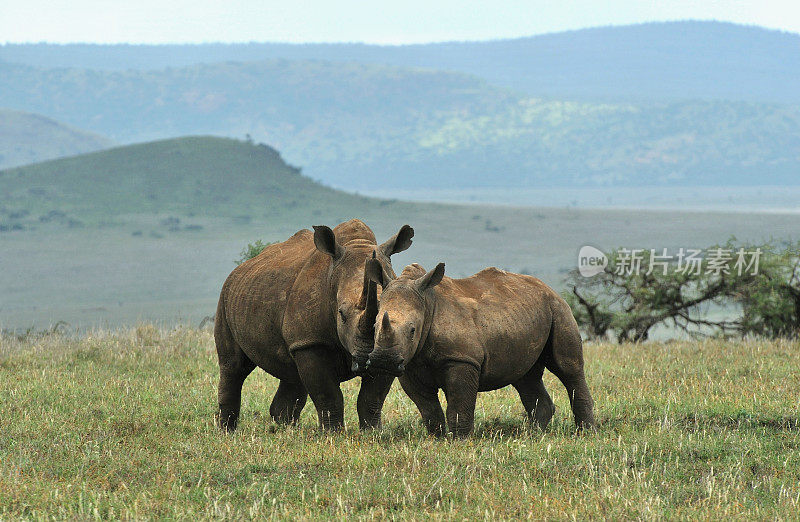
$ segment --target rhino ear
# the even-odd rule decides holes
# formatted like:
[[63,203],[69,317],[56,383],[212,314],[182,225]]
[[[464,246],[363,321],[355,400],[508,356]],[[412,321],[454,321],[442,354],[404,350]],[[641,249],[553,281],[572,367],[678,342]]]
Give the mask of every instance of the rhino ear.
[[329,227],[322,225],[318,226],[314,226],[314,242],[317,250],[330,256],[335,260],[341,258],[344,253],[344,248],[336,240],[334,233]]
[[394,254],[401,252],[407,249],[411,246],[414,233],[414,229],[410,226],[406,224],[401,227],[400,231],[378,247],[384,256],[389,257]]
[[420,291],[422,292],[437,285],[441,282],[444,275],[445,267],[445,263],[439,263],[435,268],[419,278],[416,282]]
[[381,285],[383,288],[387,282],[383,269],[379,261],[373,257],[373,258],[367,260],[365,267],[365,276],[372,282]]

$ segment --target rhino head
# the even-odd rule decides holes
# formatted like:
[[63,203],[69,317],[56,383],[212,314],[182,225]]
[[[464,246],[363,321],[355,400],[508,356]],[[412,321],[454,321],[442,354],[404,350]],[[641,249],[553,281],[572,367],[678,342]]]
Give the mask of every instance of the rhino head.
[[403,374],[408,363],[416,354],[425,340],[431,325],[435,301],[434,287],[440,283],[444,275],[444,263],[440,263],[433,270],[426,272],[418,263],[406,267],[400,277],[395,278],[381,270],[379,263],[369,260],[365,268],[368,280],[383,287],[375,330],[374,347],[366,363],[366,367],[371,371],[399,376]]
[[328,275],[332,299],[332,314],[335,318],[337,335],[340,343],[352,356],[352,371],[357,374],[363,373],[374,342],[374,328],[378,310],[378,285],[366,276],[365,265],[368,260],[376,265],[388,277],[394,277],[390,256],[403,251],[411,246],[414,230],[408,225],[404,225],[399,232],[380,245],[365,239],[352,240],[343,245],[338,242],[333,231],[328,226],[314,226],[314,240],[317,250],[330,256],[332,260]]

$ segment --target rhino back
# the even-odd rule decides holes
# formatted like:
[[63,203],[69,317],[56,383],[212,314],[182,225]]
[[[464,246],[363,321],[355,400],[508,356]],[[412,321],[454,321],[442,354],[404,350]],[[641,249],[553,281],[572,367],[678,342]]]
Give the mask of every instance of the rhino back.
[[435,357],[440,360],[451,359],[472,362],[481,368],[480,390],[484,391],[506,386],[522,377],[538,359],[548,339],[553,319],[553,306],[561,299],[557,293],[537,278],[511,273],[493,268],[489,268],[462,280],[446,278],[436,288],[437,302],[430,337],[434,345]]

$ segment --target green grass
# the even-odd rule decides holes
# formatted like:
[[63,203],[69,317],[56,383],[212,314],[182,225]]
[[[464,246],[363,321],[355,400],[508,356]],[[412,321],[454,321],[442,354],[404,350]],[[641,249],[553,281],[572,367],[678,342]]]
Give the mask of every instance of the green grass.
[[357,380],[345,383],[347,431],[333,436],[319,435],[312,405],[308,403],[297,428],[276,427],[266,413],[278,381],[257,370],[245,384],[241,429],[231,436],[220,433],[213,425],[217,372],[211,333],[183,328],[162,331],[146,324],[135,329],[95,332],[79,338],[47,335],[25,339],[1,338],[0,365],[3,429],[0,433],[0,519],[41,518],[363,518],[438,519],[493,518],[794,519],[800,507],[800,381],[795,377],[800,358],[799,343],[758,341],[586,346],[588,379],[597,403],[598,432],[575,435],[563,388],[548,374],[545,381],[559,408],[550,429],[544,434],[526,429],[517,397],[510,388],[479,396],[476,435],[467,441],[434,440],[425,435],[413,406],[396,384],[387,401],[382,431],[358,433],[354,409]]
[[69,228],[56,223],[37,223],[29,230],[0,233],[0,328],[43,328],[62,319],[74,327],[130,325],[140,320],[170,324],[180,320],[196,323],[214,312],[221,287],[246,245],[257,240],[281,242],[300,229],[319,224],[335,225],[354,216],[363,219],[374,231],[379,241],[385,241],[406,222],[416,228],[413,247],[392,258],[397,270],[415,261],[429,268],[445,261],[448,276],[466,277],[488,266],[532,274],[560,289],[567,271],[576,266],[579,247],[589,244],[608,251],[623,246],[630,248],[700,248],[726,241],[734,231],[739,241],[757,243],[773,238],[798,239],[800,214],[743,214],[528,208],[402,203],[376,204],[365,207],[340,205],[332,197],[329,209],[319,213],[311,206],[298,207],[296,214],[278,214],[269,218],[255,216],[249,224],[232,217],[180,216],[182,225],[200,225],[204,229],[172,231],[161,223],[173,214],[118,216],[119,224],[97,227]]

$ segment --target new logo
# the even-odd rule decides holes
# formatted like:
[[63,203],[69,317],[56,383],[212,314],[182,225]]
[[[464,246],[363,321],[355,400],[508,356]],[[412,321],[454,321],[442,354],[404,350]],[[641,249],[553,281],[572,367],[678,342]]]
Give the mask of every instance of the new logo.
[[584,277],[590,278],[603,272],[608,265],[608,259],[604,253],[596,248],[588,245],[581,248],[578,255],[578,269],[580,274]]

